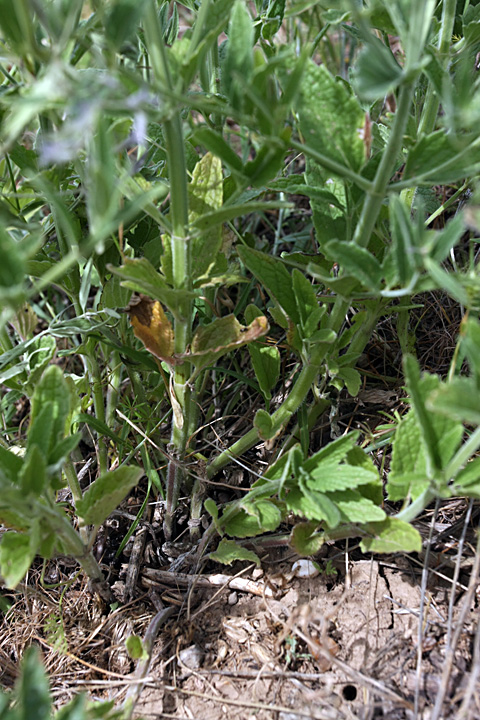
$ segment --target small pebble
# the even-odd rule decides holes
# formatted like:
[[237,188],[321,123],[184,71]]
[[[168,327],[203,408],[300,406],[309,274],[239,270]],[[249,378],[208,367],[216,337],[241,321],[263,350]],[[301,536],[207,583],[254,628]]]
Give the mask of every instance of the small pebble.
[[312,561],[307,559],[301,559],[292,564],[292,571],[295,576],[299,578],[312,578],[318,576],[319,572]]
[[263,576],[264,574],[264,572],[262,568],[257,568],[259,567],[255,568],[254,568],[252,572],[252,578],[253,580],[257,580]]
[[180,651],[179,658],[182,664],[191,670],[197,670],[201,667],[203,659],[203,652],[197,645],[193,645]]
[[228,604],[231,606],[237,604],[238,600],[238,593],[235,591],[233,591],[229,594],[228,599]]

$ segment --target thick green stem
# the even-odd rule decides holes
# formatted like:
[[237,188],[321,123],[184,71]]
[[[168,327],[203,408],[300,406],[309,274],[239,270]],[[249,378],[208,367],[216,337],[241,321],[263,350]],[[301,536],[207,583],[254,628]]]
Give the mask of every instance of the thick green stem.
[[[171,238],[173,287],[178,290],[191,290],[191,277],[190,244],[188,236],[188,202],[187,175],[183,133],[181,117],[177,109],[172,108],[169,119],[164,122],[163,128],[167,157],[170,187],[170,212],[172,232]],[[172,536],[172,519],[184,474],[182,464],[188,438],[188,430],[190,426],[191,392],[189,381],[191,374],[191,365],[186,362],[173,369],[173,382],[170,390],[174,412],[171,439],[171,450],[173,457],[168,468],[167,479],[166,514],[164,528],[167,539]],[[167,55],[163,40],[163,35],[154,1],[148,0],[146,8],[144,27],[153,74],[160,92],[165,93],[165,97],[172,97],[174,88],[170,74]],[[192,303],[188,295],[179,298],[174,324],[174,352],[180,354],[185,353],[191,341],[192,329]]]
[[367,191],[367,196],[354,234],[353,241],[362,247],[367,247],[384,201],[388,184],[396,167],[402,144],[404,135],[410,112],[413,94],[416,82],[412,80],[404,84],[400,89],[395,117],[388,142],[383,152],[371,189]]

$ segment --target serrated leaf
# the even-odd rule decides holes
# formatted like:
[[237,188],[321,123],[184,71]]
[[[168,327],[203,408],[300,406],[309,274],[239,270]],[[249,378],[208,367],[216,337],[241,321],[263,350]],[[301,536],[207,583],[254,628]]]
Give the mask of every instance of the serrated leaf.
[[299,488],[295,488],[289,492],[286,498],[287,507],[293,512],[308,519],[315,520],[326,523],[327,527],[332,528],[337,527],[341,520],[341,516],[340,512],[334,503],[325,495],[318,493],[309,492]]
[[373,470],[344,464],[341,465],[325,463],[318,464],[315,469],[311,471],[306,483],[309,488],[322,493],[338,490],[352,489],[362,485],[378,481],[378,473]]
[[360,491],[354,490],[346,490],[342,491],[337,491],[329,493],[328,497],[337,507],[341,512],[345,521],[353,523],[361,523],[381,521],[386,517],[384,510],[369,499],[363,496]]
[[104,521],[118,506],[123,500],[131,489],[137,484],[144,473],[141,468],[123,466],[115,470],[105,473],[92,483],[83,496],[76,504],[76,512],[83,520],[84,524],[93,525],[98,528]]
[[318,525],[317,523],[304,522],[302,523],[298,523],[293,529],[289,538],[289,546],[293,548],[300,556],[309,556],[318,553],[324,542],[324,534],[316,532]]
[[226,533],[233,537],[241,538],[253,536],[276,530],[282,519],[282,514],[278,506],[267,500],[260,500],[253,505],[249,503],[245,505],[245,509],[240,509],[236,515],[230,520],[226,524],[224,528]]
[[260,566],[260,560],[255,553],[241,546],[234,541],[223,538],[220,542],[216,550],[208,554],[210,559],[225,565],[229,565],[238,560],[244,560],[256,563],[257,566]]
[[361,542],[361,549],[365,552],[390,553],[401,552],[407,553],[412,552],[420,552],[422,548],[422,539],[418,531],[408,523],[392,517],[388,517],[378,523],[369,523],[366,530],[375,537],[363,538]]
[[334,465],[339,463],[345,459],[348,453],[355,445],[359,436],[359,431],[354,431],[345,435],[330,443],[305,461],[303,467],[307,472],[312,473],[319,464],[326,463]]
[[462,377],[456,377],[447,384],[442,385],[429,396],[428,403],[428,407],[449,417],[460,421],[480,425],[480,409],[478,395],[478,389],[472,378]]

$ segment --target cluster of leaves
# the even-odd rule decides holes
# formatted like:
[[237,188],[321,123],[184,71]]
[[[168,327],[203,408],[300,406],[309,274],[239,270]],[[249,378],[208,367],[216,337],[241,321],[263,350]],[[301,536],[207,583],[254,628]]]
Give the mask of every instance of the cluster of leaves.
[[113,701],[90,703],[85,695],[78,695],[69,703],[56,712],[53,711],[49,682],[42,665],[38,651],[32,647],[27,650],[22,660],[19,676],[14,690],[10,692],[0,691],[0,715],[5,720],[26,720],[33,717],[39,720],[90,720],[121,720],[126,716],[120,711],[115,711]]
[[[244,0],[186,0],[182,3],[151,0],[95,0],[91,13],[84,0],[0,0],[0,27],[3,40],[0,229],[0,378],[8,390],[2,400],[4,426],[0,449],[0,519],[9,529],[0,542],[0,571],[9,586],[17,585],[35,555],[72,554],[101,589],[101,572],[89,550],[98,527],[146,471],[149,482],[166,500],[165,539],[174,539],[177,500],[181,491],[191,497],[192,540],[202,513],[202,482],[192,483],[184,461],[200,436],[199,408],[211,389],[219,361],[247,346],[252,371],[239,376],[255,388],[261,403],[249,430],[229,448],[205,460],[209,479],[261,440],[275,445],[272,463],[241,501],[219,508],[210,497],[203,504],[213,520],[206,537],[223,536],[214,557],[223,562],[254,556],[235,540],[278,530],[287,516],[300,518],[289,538],[298,552],[312,555],[326,538],[360,536],[363,549],[379,552],[420,550],[422,539],[410,523],[432,499],[457,494],[478,498],[480,484],[478,399],[480,376],[479,280],[473,252],[468,267],[447,270],[445,264],[468,229],[479,228],[476,181],[480,167],[477,55],[480,49],[480,4],[471,2],[392,0],[317,2],[255,0],[255,13]],[[353,432],[309,456],[309,431],[340,390],[356,397],[363,381],[357,362],[381,317],[402,311],[402,347],[411,295],[440,287],[466,309],[449,379],[421,373],[414,357],[405,357],[404,368],[411,408],[397,426],[387,490],[389,499],[404,504],[396,517],[384,512],[381,478]],[[277,253],[282,227],[273,246],[248,231],[248,220],[273,211],[288,218],[294,194],[308,199],[318,251],[314,255],[298,236],[288,252]],[[98,479],[83,493],[72,460],[85,427],[95,433]],[[331,34],[350,42],[354,66],[340,78],[332,41],[328,55],[322,41]],[[25,448],[15,443],[15,403],[25,396],[32,402]],[[460,211],[436,231],[431,223],[467,194],[473,199],[466,217]],[[290,388],[274,401],[283,356],[295,362]],[[74,523],[56,502],[56,492],[68,482],[73,498]],[[297,413],[301,442],[294,445],[282,435]],[[452,195],[442,206],[434,187],[452,185]],[[163,416],[172,423],[168,442],[158,428]],[[302,155],[302,171],[296,173],[292,153]],[[282,26],[289,41],[282,46],[276,36]],[[114,442],[117,468],[112,470],[110,441]],[[397,37],[399,51],[393,54],[388,37]],[[180,34],[180,14],[192,25]],[[127,464],[139,453],[143,469]],[[142,430],[133,442],[127,438],[132,427]],[[157,474],[165,455],[169,461],[165,474]],[[128,379],[133,401],[121,391]],[[228,313],[220,300],[229,291]],[[471,373],[459,374],[465,358]],[[265,342],[267,332],[283,342]],[[129,423],[117,423],[117,410]]]

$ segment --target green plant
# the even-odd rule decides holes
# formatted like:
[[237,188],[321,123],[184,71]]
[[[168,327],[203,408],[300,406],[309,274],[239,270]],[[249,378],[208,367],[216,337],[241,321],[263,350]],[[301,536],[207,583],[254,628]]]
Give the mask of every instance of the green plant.
[[[180,492],[189,498],[191,539],[199,540],[202,503],[213,518],[200,549],[217,533],[239,539],[275,531],[292,512],[303,518],[290,537],[299,551],[311,554],[325,538],[360,536],[365,551],[419,550],[421,538],[410,523],[432,498],[455,491],[476,494],[477,429],[463,442],[464,422],[479,422],[471,397],[477,388],[476,321],[469,319],[458,348],[472,364],[472,377],[420,378],[414,359],[405,359],[406,379],[413,407],[397,428],[388,494],[405,505],[396,517],[384,513],[381,479],[352,432],[310,456],[309,432],[343,389],[356,397],[363,378],[356,364],[381,317],[398,312],[402,348],[409,349],[408,312],[411,295],[442,287],[474,316],[478,311],[477,266],[448,273],[444,264],[466,230],[461,212],[435,231],[431,222],[469,187],[475,190],[480,154],[476,128],[479,80],[473,77],[480,36],[478,7],[467,3],[406,0],[318,3],[314,15],[302,4],[257,0],[255,18],[244,0],[173,3],[98,0],[83,19],[84,2],[2,0],[0,22],[8,63],[3,65],[2,205],[0,288],[3,301],[0,363],[3,381],[14,395],[34,398],[24,457],[2,447],[2,521],[18,531],[6,533],[0,546],[1,572],[15,586],[37,552],[48,557],[60,549],[76,557],[93,580],[101,578],[89,552],[98,527],[143,472],[126,466],[138,451],[152,487],[165,497],[164,538],[176,539],[175,519]],[[248,430],[221,452],[201,453],[202,430],[210,424],[199,412],[222,371],[254,386],[260,404]],[[270,465],[242,500],[220,508],[206,495],[205,482],[260,441],[276,445]],[[245,219],[276,212],[284,219],[294,210],[288,195],[308,198],[318,251],[312,254],[301,240],[279,256],[281,226],[272,245],[249,232]],[[83,494],[71,460],[84,424],[94,432],[99,479]],[[325,53],[330,30],[348,38],[355,55],[351,73],[338,79],[335,52]],[[77,532],[55,501],[55,491],[68,480],[82,525]],[[294,34],[304,27],[309,38],[318,16],[322,23],[300,55],[293,50]],[[58,338],[67,338],[65,375],[53,365]],[[288,390],[274,397],[286,361],[294,362]],[[440,208],[432,187],[452,184],[454,196]],[[232,543],[223,539],[214,557],[232,560]],[[109,442],[114,443],[121,467],[110,471]],[[283,22],[291,42],[282,47],[275,36]],[[179,36],[179,12],[190,19],[190,28]],[[149,355],[133,340],[124,310]],[[32,304],[48,327],[38,334]],[[4,426],[5,446],[14,445],[12,428]],[[476,205],[470,209],[469,225],[478,227]],[[252,372],[243,370],[237,358],[249,357]],[[395,112],[386,111],[384,97],[395,98]],[[395,35],[400,49],[392,53],[389,37]],[[304,157],[304,167],[290,157],[293,152]],[[117,416],[128,418],[129,427],[117,425]],[[121,387],[128,380],[133,404]],[[171,421],[168,439],[160,422]],[[450,441],[439,446],[445,427]]]
[[56,712],[53,711],[48,679],[46,675],[37,648],[31,647],[25,653],[21,664],[20,673],[13,691],[7,692],[0,690],[0,709],[1,717],[5,720],[26,720],[32,718],[39,720],[94,720],[101,718],[108,720],[122,720],[123,713],[115,710],[112,702],[89,702],[84,694],[77,695],[73,700]]

